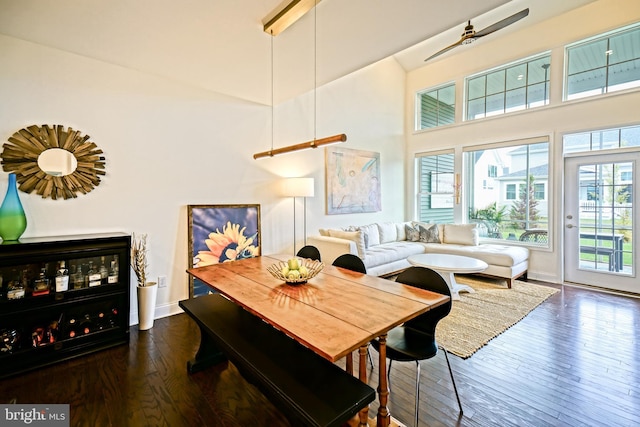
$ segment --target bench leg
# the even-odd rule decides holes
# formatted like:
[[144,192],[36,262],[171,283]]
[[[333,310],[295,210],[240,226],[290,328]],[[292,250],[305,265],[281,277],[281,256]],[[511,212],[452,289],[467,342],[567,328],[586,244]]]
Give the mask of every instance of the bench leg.
[[[359,348],[359,378],[363,383],[367,384],[367,363],[366,359],[368,354],[368,344]],[[359,413],[360,426],[368,426],[368,413],[369,407],[367,404]]]
[[201,337],[200,346],[193,360],[187,361],[187,370],[189,374],[201,371],[209,367],[220,363],[227,360],[226,356],[221,351],[208,334],[200,328],[200,333]]

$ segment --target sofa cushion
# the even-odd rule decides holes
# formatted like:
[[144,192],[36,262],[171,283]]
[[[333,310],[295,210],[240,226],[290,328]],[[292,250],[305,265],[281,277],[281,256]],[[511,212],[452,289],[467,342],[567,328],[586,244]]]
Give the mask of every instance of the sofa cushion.
[[422,244],[405,241],[397,242],[385,243],[370,247],[366,252],[366,256],[364,259],[364,263],[367,268],[390,263],[400,260],[406,259],[408,256],[417,254],[424,253],[424,248]]
[[374,246],[380,244],[380,234],[376,223],[357,227],[356,228],[366,234],[368,238],[368,247]]
[[440,241],[437,224],[433,224],[427,228],[421,225],[418,225],[419,237],[419,241],[425,243],[441,243]]
[[481,260],[491,265],[510,267],[517,265],[528,260],[529,256],[529,249],[519,246],[510,246],[498,244],[482,244],[475,246],[471,245],[441,244],[431,244],[423,244],[425,253],[437,253],[466,256]]
[[379,231],[380,243],[388,243],[392,242],[397,241],[397,232],[396,228],[395,223],[389,222],[385,222],[381,223],[377,223],[378,231]]
[[[416,228],[418,228],[418,226],[422,226],[426,228],[428,228],[435,224],[433,223],[428,223],[417,221],[412,221],[411,224]],[[444,225],[446,224],[438,224],[440,223],[436,224],[438,229],[438,234],[440,241],[440,243],[443,243],[444,231]]]
[[395,223],[396,230],[397,234],[397,241],[402,241],[407,240],[406,232],[405,229],[406,225],[407,225],[411,226],[411,222],[403,222],[401,223]]
[[451,244],[470,245],[474,246],[478,245],[478,231],[476,227],[477,224],[444,224],[444,235],[441,243]]
[[364,259],[366,253],[366,249],[363,234],[361,231],[349,231],[330,229],[328,231],[330,237],[342,238],[343,239],[350,240],[355,242],[359,257]]

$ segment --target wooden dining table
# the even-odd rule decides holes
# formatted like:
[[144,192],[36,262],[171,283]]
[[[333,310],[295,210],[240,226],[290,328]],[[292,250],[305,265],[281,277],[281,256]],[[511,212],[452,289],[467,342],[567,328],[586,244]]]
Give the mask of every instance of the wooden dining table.
[[[357,349],[359,356],[359,378],[366,383],[366,359],[368,344],[372,339],[380,339],[378,392],[379,404],[376,420],[377,426],[389,426],[392,418],[387,407],[389,391],[387,382],[386,355],[386,333],[393,328],[448,301],[450,297],[378,277],[355,272],[326,264],[321,272],[306,283],[297,285],[289,285],[271,275],[267,270],[268,266],[292,258],[285,254],[277,254],[189,269],[188,273],[204,282],[210,287],[333,363],[347,356],[347,370],[351,369],[351,354]],[[361,426],[369,422],[366,408],[360,415]]]

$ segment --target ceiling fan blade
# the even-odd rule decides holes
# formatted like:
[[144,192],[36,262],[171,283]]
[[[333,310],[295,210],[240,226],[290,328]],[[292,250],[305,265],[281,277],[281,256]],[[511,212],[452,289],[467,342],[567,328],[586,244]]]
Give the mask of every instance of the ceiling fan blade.
[[462,43],[466,38],[464,37],[457,42],[443,49],[432,55],[424,60],[425,62],[430,60],[454,48],[461,45]]
[[527,8],[513,15],[495,23],[475,33],[474,39],[485,36],[503,28],[516,22],[525,17],[529,15],[529,9]]

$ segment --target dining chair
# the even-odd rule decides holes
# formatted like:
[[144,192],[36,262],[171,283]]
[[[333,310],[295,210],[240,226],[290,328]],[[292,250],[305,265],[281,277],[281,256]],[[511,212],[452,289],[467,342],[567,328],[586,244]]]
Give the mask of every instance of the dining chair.
[[[386,346],[386,355],[389,360],[388,374],[390,383],[390,374],[393,361],[405,362],[412,361],[416,362],[417,371],[416,375],[415,418],[414,426],[418,427],[420,371],[420,361],[432,358],[436,355],[439,349],[444,352],[454,390],[461,414],[464,414],[446,350],[437,344],[435,337],[435,332],[438,322],[449,314],[453,303],[450,298],[449,301],[420,315],[389,331],[387,335]],[[400,273],[395,281],[408,285],[446,295],[451,297],[451,291],[442,277],[436,271],[423,267],[412,266]],[[378,340],[373,340],[371,344],[379,352],[380,345]]]
[[354,271],[366,274],[367,273],[366,268],[361,258],[356,255],[352,254],[344,254],[339,256],[334,260],[332,264],[333,266],[345,268]]
[[321,261],[321,257],[320,252],[317,247],[310,245],[306,245],[301,248],[296,254],[296,256],[313,260]]
[[[338,267],[345,268],[357,272],[365,274],[367,273],[366,268],[361,258],[353,254],[344,254],[339,256],[333,261],[332,265]],[[372,367],[374,366],[372,357],[370,352],[367,347],[367,355],[370,363]],[[353,356],[349,355],[347,361],[348,365],[352,365],[352,357]]]

